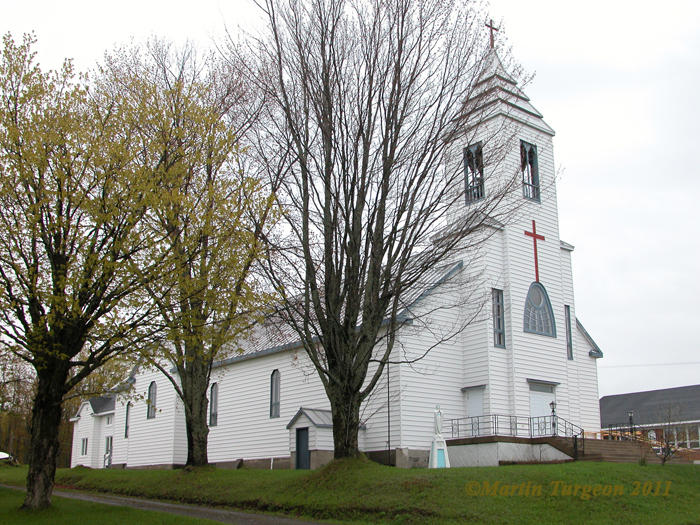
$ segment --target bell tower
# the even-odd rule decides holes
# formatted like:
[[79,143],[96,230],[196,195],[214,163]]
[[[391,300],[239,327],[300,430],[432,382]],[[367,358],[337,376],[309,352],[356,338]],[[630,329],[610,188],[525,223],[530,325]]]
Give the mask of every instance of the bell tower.
[[[481,255],[475,257],[477,271],[482,275],[483,297],[493,302],[484,309],[490,314],[464,338],[464,390],[469,396],[478,391],[483,394],[483,414],[509,414],[528,417],[548,416],[555,406],[558,415],[575,423],[584,421],[581,399],[585,398],[588,405],[597,402],[597,385],[584,392],[591,385],[579,379],[584,373],[596,378],[595,355],[589,353],[586,344],[578,343],[571,266],[572,245],[560,241],[553,147],[554,131],[505,68],[494,46],[495,25],[489,20],[491,46],[464,109],[463,126],[453,143],[450,154],[456,168],[458,158],[463,172],[463,197],[455,204],[451,219],[457,221],[482,213],[490,219],[482,223],[488,231]],[[583,426],[595,425],[593,416]],[[467,400],[465,412],[471,411]],[[593,415],[595,406],[587,409]]]

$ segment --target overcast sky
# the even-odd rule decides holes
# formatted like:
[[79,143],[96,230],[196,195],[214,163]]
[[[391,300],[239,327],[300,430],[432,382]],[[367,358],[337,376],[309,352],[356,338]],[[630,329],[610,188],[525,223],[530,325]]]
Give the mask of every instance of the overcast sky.
[[[700,149],[700,1],[584,1],[492,0],[488,13],[501,28],[496,45],[511,47],[514,58],[535,78],[524,90],[557,133],[554,140],[561,238],[577,247],[573,254],[577,316],[604,352],[605,358],[598,361],[600,395],[687,385],[700,383],[699,322],[700,274],[700,161],[695,155]],[[0,32],[11,32],[18,41],[23,32],[36,31],[40,63],[45,68],[57,68],[64,57],[73,57],[79,69],[90,68],[113,44],[142,40],[154,34],[176,41],[191,40],[204,48],[221,39],[224,27],[251,26],[259,17],[249,0],[150,1],[23,1],[3,2]]]

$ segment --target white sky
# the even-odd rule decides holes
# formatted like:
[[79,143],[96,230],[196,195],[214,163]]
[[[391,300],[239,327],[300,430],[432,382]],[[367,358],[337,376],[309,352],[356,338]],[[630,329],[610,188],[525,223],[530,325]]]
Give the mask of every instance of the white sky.
[[[512,46],[513,56],[536,78],[524,89],[555,131],[555,159],[559,170],[558,191],[561,238],[577,246],[573,256],[577,315],[606,356],[598,361],[600,395],[695,384],[700,383],[699,323],[700,266],[700,164],[693,154],[700,150],[700,2],[667,0],[663,2],[614,0],[578,2],[559,0],[491,0],[490,15],[502,30],[497,36],[498,45]],[[250,26],[259,17],[250,0],[153,0],[106,2],[79,0],[6,1],[2,2],[1,33],[12,32],[17,41],[23,32],[36,31],[40,63],[45,69],[58,67],[64,57],[73,57],[79,70],[89,68],[114,44],[143,39],[155,34],[177,42],[188,39],[206,48],[222,36],[224,27]]]

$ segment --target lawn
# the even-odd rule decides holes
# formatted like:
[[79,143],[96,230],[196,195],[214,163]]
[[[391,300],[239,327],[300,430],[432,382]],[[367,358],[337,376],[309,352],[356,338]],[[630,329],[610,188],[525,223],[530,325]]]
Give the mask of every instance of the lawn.
[[73,525],[80,524],[87,525],[95,523],[102,525],[122,525],[126,523],[142,525],[202,525],[207,524],[216,525],[217,522],[192,518],[154,511],[142,511],[129,508],[72,500],[58,497],[52,497],[52,508],[37,512],[27,512],[18,510],[24,498],[24,493],[11,489],[0,488],[0,522],[4,525],[13,525],[17,524],[28,525],[38,524],[47,525]]
[[[355,523],[457,523],[516,524],[579,523],[700,524],[700,467],[692,465],[650,465],[580,462],[552,465],[531,465],[433,470],[422,469],[406,470],[382,466],[368,461],[355,460],[335,463],[317,471],[220,470],[211,468],[189,470],[120,470],[60,469],[57,473],[57,485],[79,489],[235,508],[242,510],[285,513],[290,515]],[[6,467],[0,469],[0,482],[22,484],[26,469]]]

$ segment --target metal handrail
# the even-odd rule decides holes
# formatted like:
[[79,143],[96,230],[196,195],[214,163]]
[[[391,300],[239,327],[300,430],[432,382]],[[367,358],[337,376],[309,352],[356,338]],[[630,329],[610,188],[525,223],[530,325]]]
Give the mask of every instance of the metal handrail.
[[584,445],[583,428],[555,415],[541,416],[519,416],[495,414],[451,419],[452,439],[491,436],[534,437],[559,437],[572,438],[575,457],[578,457],[580,447],[582,454]]

